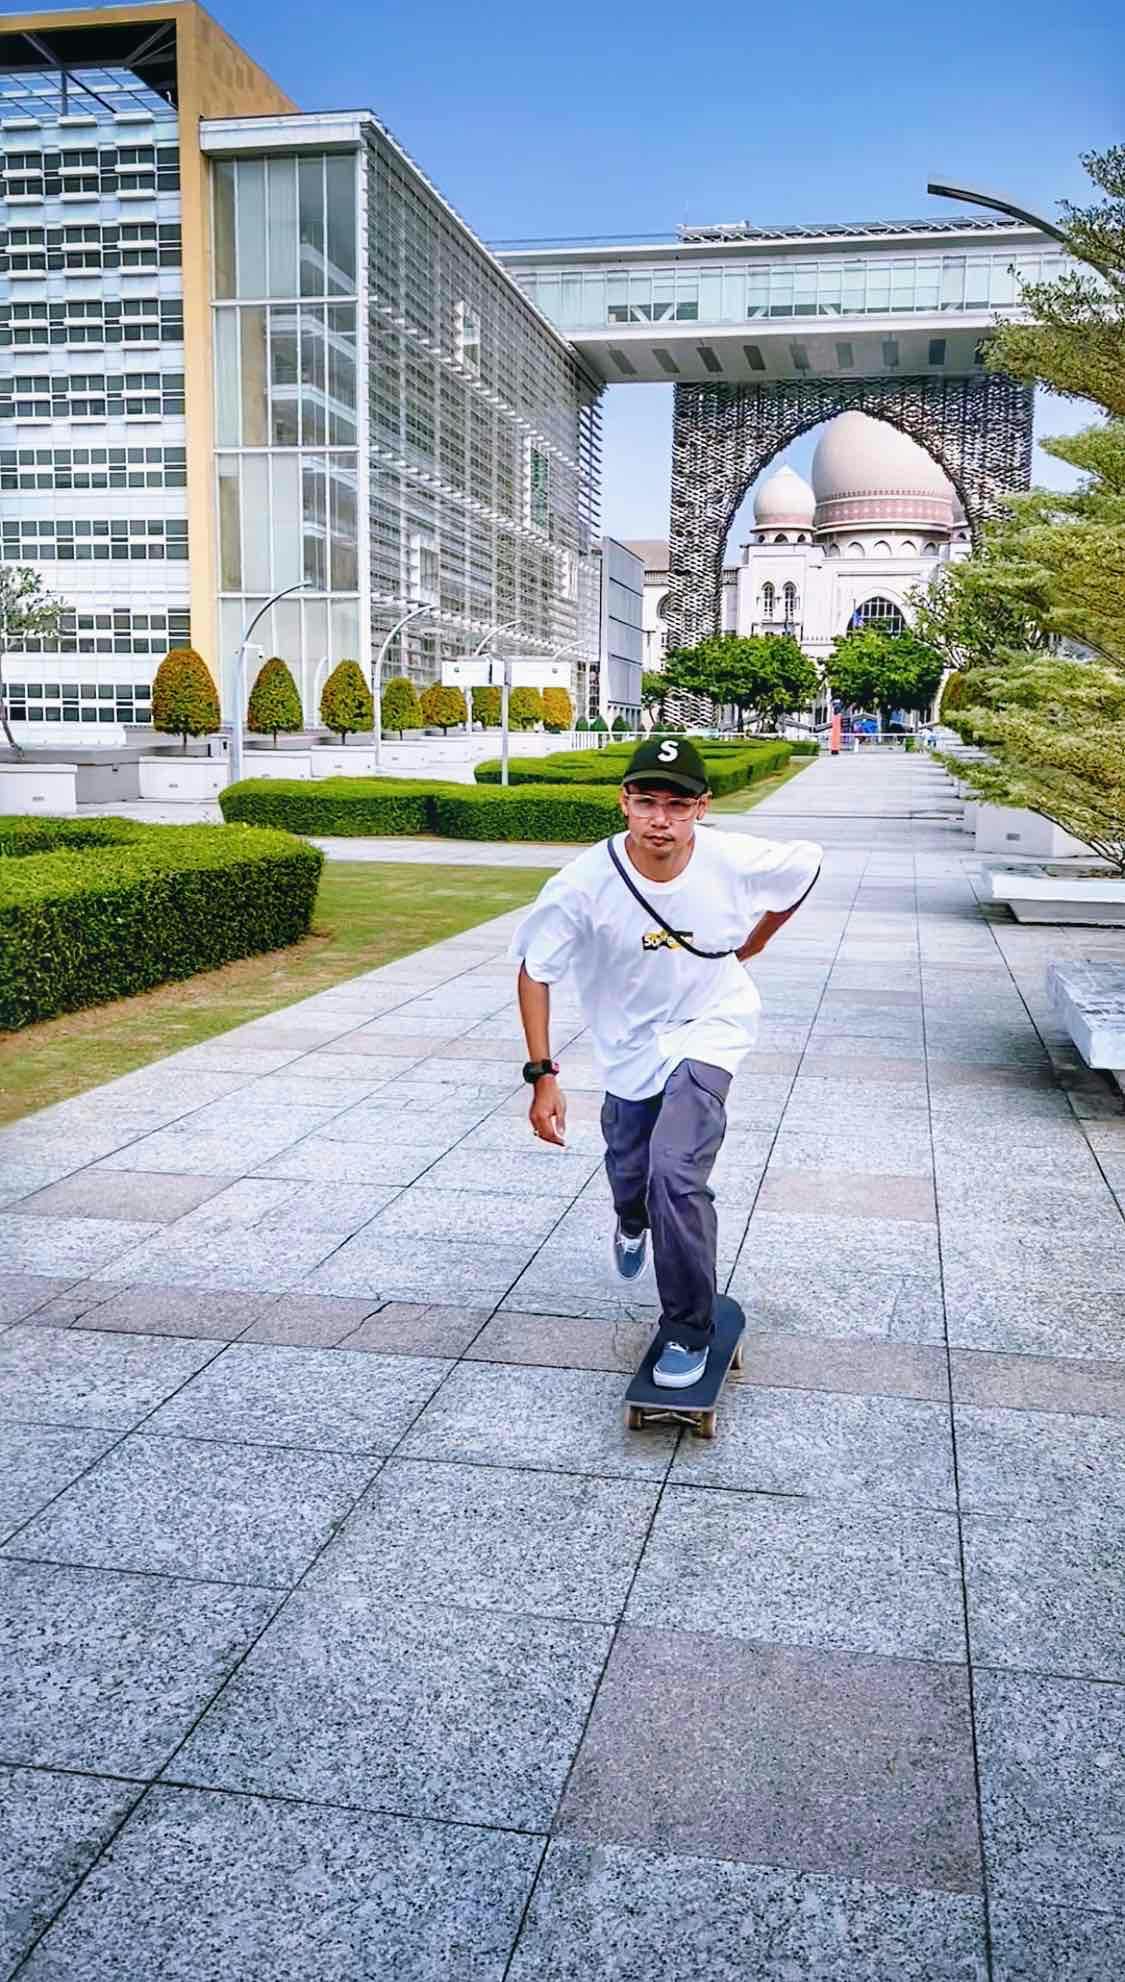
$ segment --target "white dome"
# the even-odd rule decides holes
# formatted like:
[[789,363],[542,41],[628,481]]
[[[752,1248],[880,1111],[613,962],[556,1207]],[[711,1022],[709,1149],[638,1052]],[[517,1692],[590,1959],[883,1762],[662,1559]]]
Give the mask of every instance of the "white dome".
[[955,490],[938,465],[919,445],[888,423],[857,412],[847,412],[832,420],[820,437],[812,463],[812,484],[816,500],[816,528],[820,531],[854,527],[858,524],[917,523],[948,531],[953,527]]
[[754,497],[754,514],[756,526],[763,529],[788,529],[811,530],[813,522],[816,500],[813,488],[789,466],[782,466],[760,486]]

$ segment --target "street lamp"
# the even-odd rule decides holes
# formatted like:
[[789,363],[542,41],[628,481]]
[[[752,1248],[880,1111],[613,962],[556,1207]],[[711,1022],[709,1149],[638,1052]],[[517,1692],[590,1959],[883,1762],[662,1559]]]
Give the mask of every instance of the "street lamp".
[[259,621],[279,600],[310,587],[311,581],[303,580],[276,593],[266,601],[246,627],[241,639],[236,660],[234,692],[234,706],[230,752],[231,784],[240,781],[243,773],[243,695],[246,651],[251,635]]
[[995,212],[1030,226],[1069,247],[1068,236],[1054,224],[1033,213],[1004,195],[978,188],[960,186],[934,181],[927,184],[927,192],[931,195],[947,198]]
[[[501,755],[501,783],[506,787],[509,782],[508,770],[509,744],[508,716],[510,685],[510,663],[504,659],[501,695],[501,722],[502,732]],[[519,623],[518,618],[505,623],[499,623],[489,628],[474,650],[471,659],[479,657],[488,643],[499,634],[515,630]],[[468,707],[471,729],[471,689],[470,685]]]
[[392,643],[405,627],[415,619],[431,611],[431,605],[423,603],[412,605],[390,630],[380,647],[372,667],[372,689],[374,732],[374,762],[377,773],[381,768],[382,702],[382,676],[385,657]]

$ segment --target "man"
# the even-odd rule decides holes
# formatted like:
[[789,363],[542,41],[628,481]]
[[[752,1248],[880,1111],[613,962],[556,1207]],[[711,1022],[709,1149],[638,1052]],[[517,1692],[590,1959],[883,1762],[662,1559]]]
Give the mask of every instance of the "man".
[[547,883],[515,933],[511,955],[520,962],[518,996],[529,1058],[523,1074],[535,1090],[528,1119],[537,1138],[563,1146],[566,1108],[550,1046],[550,986],[571,969],[607,1088],[601,1118],[616,1222],[610,1246],[614,1271],[624,1286],[635,1288],[648,1268],[650,1235],[665,1338],[653,1381],[669,1389],[689,1387],[704,1375],[713,1328],[717,1227],[709,1178],[725,1133],[729,1083],[756,1036],[760,999],[742,964],[760,952],[806,897],[820,869],[820,849],[809,842],[777,843],[733,832],[697,831],[710,802],[706,769],[690,738],[651,737],[633,752],[619,796],[627,831],[580,854]]

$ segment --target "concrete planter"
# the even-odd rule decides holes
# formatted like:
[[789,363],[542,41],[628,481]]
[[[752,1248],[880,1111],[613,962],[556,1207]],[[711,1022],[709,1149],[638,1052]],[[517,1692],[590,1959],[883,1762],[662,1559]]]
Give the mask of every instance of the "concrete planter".
[[974,844],[976,853],[1017,855],[1037,859],[1055,859],[1076,854],[1089,856],[1088,847],[1039,814],[1025,810],[995,806],[982,802],[977,807]]
[[292,780],[308,780],[311,775],[309,750],[295,751],[264,749],[245,753],[243,774],[246,779],[270,778]]
[[1125,964],[1097,960],[1077,960],[1049,965],[1047,975],[1048,990],[1055,1008],[1087,1066],[1111,1072],[1120,1079],[1120,1070],[1125,1069]]
[[0,814],[32,815],[37,814],[59,816],[76,813],[76,767],[72,764],[39,763],[23,765],[9,762],[0,765]]
[[106,753],[105,757],[90,757],[76,763],[76,796],[79,804],[117,804],[140,799],[139,762],[136,756],[128,757]]
[[375,775],[375,755],[373,747],[323,746],[314,749],[309,756],[310,773],[314,779],[334,777],[366,777]]
[[992,900],[1007,905],[1018,920],[1025,922],[1125,927],[1125,877],[1085,878],[1063,878],[1031,873],[1026,874],[997,872],[991,875]]
[[142,799],[157,800],[172,803],[194,804],[214,799],[228,782],[229,774],[226,761],[186,756],[142,757],[138,762],[139,794]]

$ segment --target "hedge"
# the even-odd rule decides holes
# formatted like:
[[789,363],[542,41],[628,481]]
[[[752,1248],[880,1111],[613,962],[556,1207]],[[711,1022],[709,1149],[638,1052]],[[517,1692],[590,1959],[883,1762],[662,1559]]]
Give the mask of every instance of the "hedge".
[[320,852],[277,832],[210,826],[153,826],[120,819],[66,820],[4,818],[0,820],[0,1028],[12,1030],[62,1013],[123,997],[298,940],[309,927],[322,864]]
[[[512,758],[508,766],[511,785],[564,784],[618,787],[634,747],[610,746],[604,748],[552,753],[542,758]],[[786,740],[769,740],[740,743],[702,741],[699,746],[715,797],[744,788],[784,768],[794,747]],[[478,785],[495,786],[500,781],[500,759],[491,759],[476,765],[475,776]]]
[[614,793],[597,789],[542,785],[533,788],[486,789],[462,784],[389,779],[336,778],[315,781],[247,780],[221,791],[219,801],[225,818],[259,826],[271,826],[313,836],[368,836],[418,833],[465,839],[588,842],[615,831],[621,817]]

